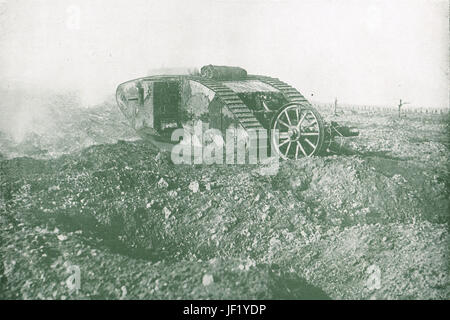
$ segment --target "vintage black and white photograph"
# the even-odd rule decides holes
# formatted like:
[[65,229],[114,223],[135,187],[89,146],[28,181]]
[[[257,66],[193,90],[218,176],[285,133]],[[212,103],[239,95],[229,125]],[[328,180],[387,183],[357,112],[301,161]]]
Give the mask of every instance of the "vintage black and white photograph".
[[[262,315],[268,307],[257,300],[450,300],[449,233],[450,202],[449,15],[449,0],[164,0],[0,0],[0,300],[197,300],[179,310],[179,316]],[[200,300],[236,300],[255,300],[251,305],[230,304],[224,308],[201,306]]]

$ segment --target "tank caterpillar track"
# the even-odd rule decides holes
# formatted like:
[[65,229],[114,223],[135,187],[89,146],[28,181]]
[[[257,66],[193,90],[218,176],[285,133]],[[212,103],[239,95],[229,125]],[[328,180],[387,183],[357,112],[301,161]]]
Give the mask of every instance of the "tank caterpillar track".
[[303,104],[310,106],[310,104],[304,96],[293,87],[277,78],[275,78],[264,76],[250,76],[247,78],[252,79],[259,80],[275,88],[281,92],[288,102],[295,102]]
[[214,91],[216,95],[224,104],[228,109],[235,117],[245,130],[250,129],[254,130],[263,129],[263,127],[253,114],[253,113],[243,102],[236,93],[226,86],[216,81],[204,78],[194,79],[199,82]]

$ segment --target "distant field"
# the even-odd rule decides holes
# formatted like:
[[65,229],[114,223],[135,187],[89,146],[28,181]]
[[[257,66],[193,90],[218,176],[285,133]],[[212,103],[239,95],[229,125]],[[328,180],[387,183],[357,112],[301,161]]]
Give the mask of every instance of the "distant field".
[[[36,128],[17,142],[6,133],[1,133],[0,261],[0,298],[47,298],[51,299],[102,298],[143,298],[147,299],[176,298],[276,299],[281,298],[386,299],[450,299],[449,264],[449,115],[408,113],[399,119],[395,111],[386,113],[367,110],[339,110],[337,117],[327,107],[318,107],[324,118],[359,128],[360,136],[347,139],[341,154],[282,162],[276,176],[260,176],[256,166],[179,166],[173,164],[130,131],[114,104],[110,103],[92,109],[56,108],[57,112],[48,123],[33,123]],[[81,273],[81,289],[70,293],[65,283],[70,265],[79,266]],[[373,284],[373,270],[379,270],[379,283]]]
[[[398,114],[398,106],[393,105],[393,106],[367,105],[356,105],[342,104],[338,104],[337,108],[338,112],[350,111],[369,112],[394,112]],[[446,107],[418,106],[413,106],[406,104],[401,107],[401,114],[419,113],[432,114],[445,114],[450,112],[450,108]],[[334,110],[334,105],[330,103],[331,104],[321,103],[314,103],[315,107],[319,109],[328,110]]]

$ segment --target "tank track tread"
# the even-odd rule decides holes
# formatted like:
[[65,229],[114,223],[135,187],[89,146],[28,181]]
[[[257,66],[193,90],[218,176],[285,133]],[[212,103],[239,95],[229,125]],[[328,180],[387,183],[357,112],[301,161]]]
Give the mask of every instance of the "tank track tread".
[[277,78],[275,78],[264,76],[249,76],[248,79],[256,79],[261,81],[275,88],[280,91],[289,102],[296,102],[310,105],[307,99],[299,92],[293,87]]
[[228,109],[234,116],[242,126],[245,129],[250,129],[255,130],[260,129],[264,129],[260,122],[256,118],[253,113],[243,102],[236,93],[229,88],[219,82],[213,80],[200,78],[194,80],[202,84],[215,92],[216,96],[225,104]]

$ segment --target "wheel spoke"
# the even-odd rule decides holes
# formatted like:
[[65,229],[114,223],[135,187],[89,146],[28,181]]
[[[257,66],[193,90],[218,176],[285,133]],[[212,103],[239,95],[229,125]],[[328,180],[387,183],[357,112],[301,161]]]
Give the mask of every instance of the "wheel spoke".
[[287,158],[288,156],[288,155],[291,145],[291,141],[289,141],[289,143],[287,147],[287,149],[285,155]]
[[290,126],[280,119],[278,119],[278,122],[282,124],[288,128],[290,127]]
[[310,123],[309,124],[307,127],[311,127],[315,125],[317,122],[317,120],[315,119]]
[[307,138],[305,138],[305,140],[311,147],[315,149],[316,146]]
[[299,151],[298,142],[296,146],[295,159],[299,158],[298,157],[298,149]]
[[289,126],[292,126],[292,124],[289,116],[287,110],[289,109],[285,109],[284,112],[285,115],[289,124]]
[[297,128],[300,129],[301,124],[305,118],[307,113],[303,114],[297,125]]
[[305,132],[300,134],[302,135],[300,136],[317,136],[320,134],[317,132]]
[[299,108],[295,108],[296,114],[296,118],[298,124],[299,121]]
[[289,137],[289,136],[288,132],[280,132],[279,134],[279,138],[282,139],[288,139]]
[[303,147],[300,142],[301,141],[297,141],[298,148],[299,146],[300,148],[300,149],[305,156],[307,156],[307,155]]
[[282,146],[288,142],[290,142],[290,140],[288,139],[282,143],[278,145],[278,148]]

